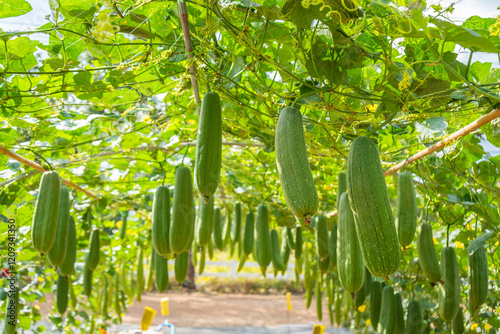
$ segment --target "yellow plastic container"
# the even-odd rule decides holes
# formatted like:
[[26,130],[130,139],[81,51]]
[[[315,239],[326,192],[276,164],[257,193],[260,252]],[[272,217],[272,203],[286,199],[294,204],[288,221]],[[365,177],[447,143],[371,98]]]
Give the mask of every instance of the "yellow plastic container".
[[144,313],[141,322],[141,330],[148,330],[156,314],[156,310],[153,309],[149,307],[145,307]]

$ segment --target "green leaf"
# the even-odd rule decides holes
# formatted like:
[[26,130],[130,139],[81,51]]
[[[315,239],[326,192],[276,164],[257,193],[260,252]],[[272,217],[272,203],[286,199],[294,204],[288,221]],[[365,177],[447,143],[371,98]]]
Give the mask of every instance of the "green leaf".
[[467,246],[467,251],[468,255],[472,255],[476,250],[482,247],[485,243],[494,233],[493,231],[487,230],[485,233],[477,237],[472,241],[470,242],[468,248]]
[[477,51],[497,53],[500,49],[495,45],[488,39],[482,36],[474,31],[461,26],[458,26],[450,22],[441,20],[436,18],[431,18],[429,21],[437,26],[441,33],[441,38],[444,38],[444,40],[450,42],[454,42],[466,48],[473,48]]
[[29,12],[33,9],[27,0],[4,0],[0,2],[0,19],[4,18],[20,16],[25,14]]

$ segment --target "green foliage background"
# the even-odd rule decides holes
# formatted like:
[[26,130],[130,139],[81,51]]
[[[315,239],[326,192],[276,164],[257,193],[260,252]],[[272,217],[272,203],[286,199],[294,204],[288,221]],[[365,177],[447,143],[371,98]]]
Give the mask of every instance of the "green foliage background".
[[[112,277],[122,264],[135,261],[137,245],[149,245],[150,213],[154,189],[163,181],[173,186],[175,168],[187,154],[184,163],[193,166],[198,115],[188,69],[194,63],[202,94],[209,90],[217,91],[223,100],[223,170],[217,200],[228,216],[236,199],[252,210],[263,201],[273,209],[272,224],[291,225],[296,224],[286,207],[277,176],[274,148],[274,131],[280,107],[296,102],[303,114],[309,157],[320,198],[320,210],[331,214],[335,209],[337,173],[345,167],[350,141],[359,134],[376,137],[384,169],[394,165],[492,110],[499,102],[499,66],[470,59],[466,65],[456,60],[460,49],[498,54],[500,47],[496,19],[472,16],[459,26],[446,18],[453,8],[427,7],[425,1],[277,0],[206,1],[194,0],[187,3],[195,58],[187,61],[177,3],[172,1],[50,0],[52,13],[46,24],[32,31],[0,32],[0,144],[30,160],[51,165],[59,174],[100,197],[98,201],[73,190],[72,214],[77,222],[79,263],[83,263],[91,224],[102,228],[103,252],[107,255],[95,275],[102,287],[102,276]],[[478,331],[487,324],[500,329],[499,308],[499,198],[498,181],[500,158],[488,153],[492,146],[500,147],[499,124],[495,121],[410,167],[420,180],[417,186],[422,218],[433,223],[439,251],[446,239],[446,226],[460,258],[460,272],[466,277],[466,245],[489,228],[493,233],[486,244],[493,283],[487,304],[480,312]],[[24,308],[20,319],[23,329],[40,318],[37,310],[29,306],[55,287],[56,275],[31,247],[30,224],[41,174],[1,155],[0,218],[15,218],[19,229],[17,245],[19,272],[22,276]],[[89,327],[91,311],[98,311],[96,296],[90,306],[76,308],[63,319],[53,313],[52,320],[59,326]],[[407,289],[418,271],[412,264],[417,254],[414,247],[407,250],[396,282]],[[19,16],[32,10],[25,0],[4,0],[0,6],[1,17]],[[413,291],[427,302],[423,307],[434,312],[436,292],[418,279]],[[125,211],[129,211],[128,234],[123,243],[115,233]],[[388,177],[390,195],[395,201],[397,177]],[[434,315],[437,330],[444,327]],[[81,265],[73,279],[80,280]],[[2,223],[2,240],[7,237]]]

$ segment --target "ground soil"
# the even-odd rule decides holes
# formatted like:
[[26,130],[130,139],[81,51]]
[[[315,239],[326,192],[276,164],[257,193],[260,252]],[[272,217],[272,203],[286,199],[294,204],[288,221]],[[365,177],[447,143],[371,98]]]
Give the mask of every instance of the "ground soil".
[[[146,306],[154,308],[157,312],[152,325],[157,325],[166,319],[181,327],[216,327],[239,326],[271,326],[291,324],[309,324],[314,323],[328,325],[329,321],[326,304],[323,309],[323,321],[319,322],[316,315],[316,304],[314,299],[309,310],[306,309],[304,295],[292,295],[292,309],[288,315],[286,296],[282,295],[223,294],[211,294],[195,292],[180,292],[159,294],[152,292],[147,292],[142,295],[141,302],[134,301],[129,307],[123,318],[123,324],[135,325],[139,326]],[[47,302],[39,304],[43,319],[47,320],[47,313],[51,312],[53,300],[52,296],[47,296]],[[162,317],[160,299],[169,297],[169,308],[170,314]]]
[[[136,301],[129,307],[123,321],[127,324],[140,324],[144,309],[147,306],[157,310],[157,314],[153,322],[154,326],[161,323],[166,319],[182,327],[253,326],[270,326],[283,325],[288,323],[295,324],[301,324],[320,323],[316,316],[315,300],[308,311],[305,306],[305,301],[302,295],[292,295],[292,308],[288,316],[286,296],[282,295],[277,295],[205,294],[193,292],[195,293],[183,293],[165,294],[147,293],[143,295],[140,303]],[[161,316],[160,299],[169,297],[169,306],[170,314],[165,317]],[[329,320],[326,305],[323,310],[324,318],[321,323],[326,325]]]

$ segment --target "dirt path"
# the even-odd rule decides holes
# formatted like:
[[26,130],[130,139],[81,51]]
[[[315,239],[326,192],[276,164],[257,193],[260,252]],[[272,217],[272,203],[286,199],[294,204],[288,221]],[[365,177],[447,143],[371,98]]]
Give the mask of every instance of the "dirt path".
[[[273,326],[287,324],[287,304],[285,295],[251,295],[217,294],[212,295],[197,293],[181,293],[158,294],[149,292],[144,294],[140,303],[136,301],[131,305],[123,319],[123,323],[139,325],[146,305],[158,311],[152,325],[162,323],[165,318],[181,327],[241,326]],[[301,324],[320,323],[316,316],[315,301],[312,302],[310,309],[306,310],[304,297],[298,295],[292,297],[292,311],[290,311],[290,324]],[[167,317],[161,316],[160,300],[168,296],[170,313]],[[326,306],[323,307],[324,318],[321,324],[330,325]]]

